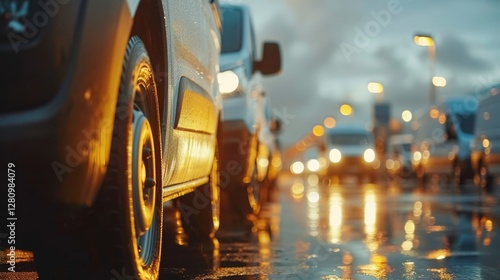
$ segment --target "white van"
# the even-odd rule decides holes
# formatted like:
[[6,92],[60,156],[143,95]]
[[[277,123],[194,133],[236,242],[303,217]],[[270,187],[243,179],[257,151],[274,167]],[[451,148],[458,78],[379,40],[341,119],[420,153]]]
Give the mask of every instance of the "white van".
[[372,131],[368,129],[363,125],[338,125],[333,128],[326,131],[325,136],[325,140],[327,151],[329,157],[328,176],[338,176],[340,180],[343,175],[356,175],[361,180],[364,176],[368,177],[369,181],[373,183],[377,178],[378,170],[380,163],[377,159],[375,152],[375,143]]

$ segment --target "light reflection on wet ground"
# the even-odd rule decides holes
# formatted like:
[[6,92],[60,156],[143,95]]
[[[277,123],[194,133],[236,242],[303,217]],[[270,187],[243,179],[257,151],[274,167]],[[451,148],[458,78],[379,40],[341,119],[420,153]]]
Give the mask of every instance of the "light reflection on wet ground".
[[[176,268],[185,267],[183,271],[175,270],[176,265],[168,264],[162,269],[161,279],[494,279],[500,277],[500,252],[494,248],[500,248],[497,226],[500,222],[500,206],[497,201],[500,196],[486,196],[472,189],[460,194],[451,186],[437,183],[421,188],[413,182],[381,182],[377,184],[358,184],[352,181],[323,185],[317,177],[302,178],[282,177],[277,201],[269,205],[266,212],[260,219],[252,234],[239,239],[220,237],[218,251],[215,255],[217,265],[194,273],[192,267],[183,262]],[[273,216],[275,227],[279,218],[279,228],[271,233],[267,218]]]
[[[322,180],[313,177],[305,178],[282,176],[274,201],[265,206],[260,217],[255,219],[252,231],[220,232],[215,240],[208,242],[188,244],[183,236],[177,236],[176,242],[164,242],[160,279],[500,279],[500,238],[498,227],[500,223],[500,191],[498,186],[494,195],[485,195],[477,191],[471,186],[459,193],[452,186],[436,182],[423,189],[411,181],[402,182],[381,180],[378,184],[359,184],[355,181],[337,182],[325,185]],[[9,279],[35,279],[36,273],[32,273]]]

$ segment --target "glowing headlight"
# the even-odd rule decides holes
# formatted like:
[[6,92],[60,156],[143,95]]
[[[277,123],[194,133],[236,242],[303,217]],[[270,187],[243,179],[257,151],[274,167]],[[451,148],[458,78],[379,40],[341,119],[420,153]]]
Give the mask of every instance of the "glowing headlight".
[[307,163],[307,169],[312,172],[317,172],[320,168],[320,164],[318,160],[316,159],[310,159]]
[[234,92],[239,88],[240,82],[238,76],[235,72],[229,70],[218,74],[217,77],[219,85],[219,89],[221,94],[230,94]]
[[375,154],[374,150],[369,148],[370,149],[366,149],[363,156],[365,161],[365,162],[370,163],[374,161],[375,159]]
[[418,151],[417,151],[413,153],[413,159],[415,162],[419,162],[422,158],[422,154]]
[[331,162],[336,163],[340,162],[342,157],[341,154],[340,150],[336,149],[331,149],[329,153],[329,157]]
[[298,160],[291,165],[290,169],[293,174],[301,174],[304,170],[304,164]]

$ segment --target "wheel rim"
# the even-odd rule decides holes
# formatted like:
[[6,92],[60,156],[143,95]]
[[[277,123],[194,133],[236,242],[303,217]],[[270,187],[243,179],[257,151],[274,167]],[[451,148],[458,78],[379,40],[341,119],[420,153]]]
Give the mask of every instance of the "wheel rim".
[[144,264],[150,264],[154,258],[155,246],[155,241],[158,229],[155,225],[158,218],[156,214],[156,160],[154,143],[152,131],[148,120],[144,114],[138,108],[134,108],[133,115],[133,125],[132,129],[133,133],[132,156],[132,186],[134,211],[133,209],[137,239],[138,253]]

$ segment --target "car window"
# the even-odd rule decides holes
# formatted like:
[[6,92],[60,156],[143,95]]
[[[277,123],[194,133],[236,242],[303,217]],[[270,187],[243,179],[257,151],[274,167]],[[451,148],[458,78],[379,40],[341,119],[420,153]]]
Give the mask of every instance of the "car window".
[[354,145],[367,146],[369,143],[369,139],[367,135],[365,134],[358,134],[352,133],[350,134],[337,134],[329,135],[329,139],[331,144],[336,145]]
[[469,134],[473,134],[474,133],[475,115],[476,114],[458,114],[457,116],[457,120],[459,124],[461,130],[465,133]]
[[407,152],[410,152],[411,150],[411,144],[407,143],[403,144],[401,144],[402,149]]
[[234,8],[222,7],[222,39],[221,52],[224,53],[236,52],[240,50],[242,45],[242,11]]

